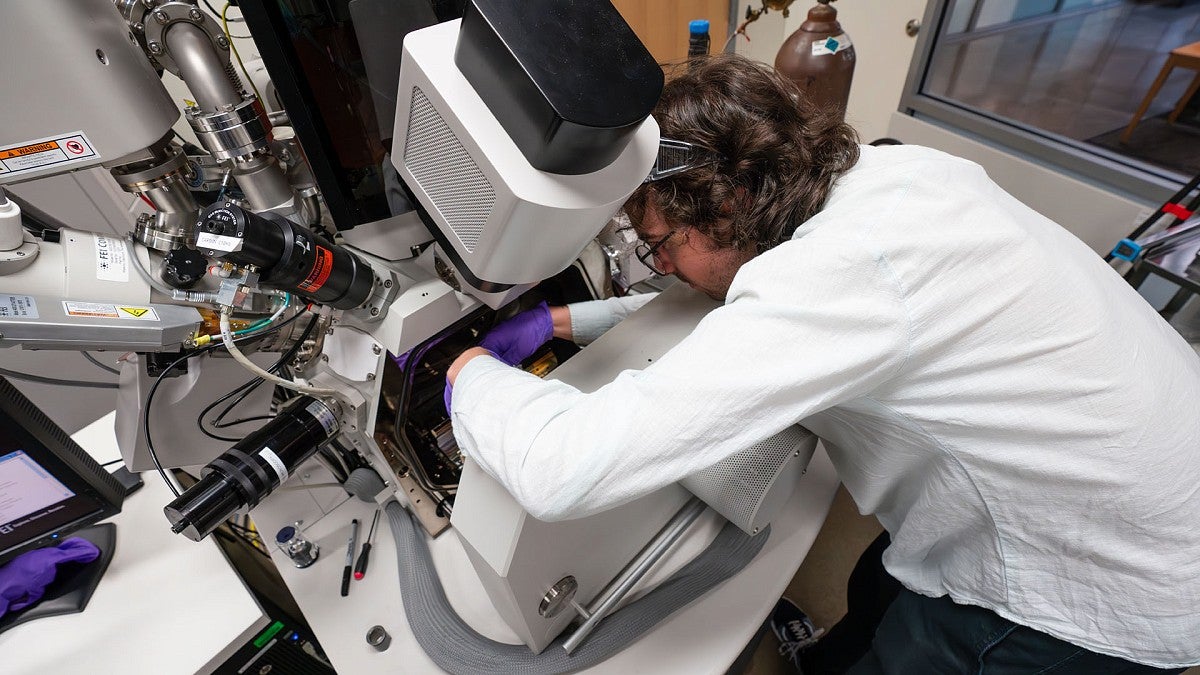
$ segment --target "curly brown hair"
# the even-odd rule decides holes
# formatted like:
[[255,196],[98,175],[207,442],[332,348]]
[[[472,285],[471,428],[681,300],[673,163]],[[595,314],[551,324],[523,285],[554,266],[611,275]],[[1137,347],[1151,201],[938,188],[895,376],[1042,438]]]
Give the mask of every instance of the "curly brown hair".
[[718,160],[639,187],[624,205],[634,227],[639,227],[648,206],[653,205],[667,222],[692,225],[723,247],[752,248],[760,253],[790,238],[797,227],[822,209],[836,178],[858,162],[859,150],[856,131],[836,117],[812,106],[793,82],[766,65],[735,55],[722,54],[691,61],[670,78],[653,113],[663,138],[687,141],[713,154]]

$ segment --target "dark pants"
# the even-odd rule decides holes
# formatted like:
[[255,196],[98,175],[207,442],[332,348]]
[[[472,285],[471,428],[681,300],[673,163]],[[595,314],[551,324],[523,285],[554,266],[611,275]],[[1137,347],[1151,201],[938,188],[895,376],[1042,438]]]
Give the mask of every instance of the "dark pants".
[[880,557],[891,541],[885,532],[863,554],[850,578],[847,616],[801,658],[804,675],[822,675],[847,672],[857,675],[893,674],[976,673],[987,675],[1045,674],[1138,675],[1145,673],[1181,673],[1183,669],[1163,670],[1092,652],[1029,628],[1015,624],[984,608],[956,604],[947,597],[930,598],[908,591],[884,571]]

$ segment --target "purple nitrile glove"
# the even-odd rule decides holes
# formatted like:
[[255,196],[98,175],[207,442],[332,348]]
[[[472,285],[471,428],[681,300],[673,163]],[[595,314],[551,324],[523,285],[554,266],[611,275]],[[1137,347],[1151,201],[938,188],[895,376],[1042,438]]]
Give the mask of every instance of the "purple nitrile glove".
[[0,568],[0,617],[11,611],[19,611],[40,601],[48,585],[55,579],[58,564],[73,562],[88,563],[99,557],[101,551],[91,542],[77,536],[63,541],[56,546],[47,547],[23,553]]
[[479,345],[495,354],[497,358],[511,366],[515,366],[528,358],[553,337],[553,323],[547,303],[543,301],[534,308],[518,314],[494,327],[484,338]]
[[447,378],[444,391],[444,404],[447,415],[451,415],[451,404],[453,386]]

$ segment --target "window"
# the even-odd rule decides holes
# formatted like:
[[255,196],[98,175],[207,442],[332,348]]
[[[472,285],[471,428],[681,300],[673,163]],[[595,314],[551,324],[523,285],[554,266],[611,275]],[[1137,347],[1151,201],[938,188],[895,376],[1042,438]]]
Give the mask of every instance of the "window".
[[[1165,0],[940,0],[930,3],[924,24],[928,29],[918,50],[902,105],[908,112],[957,127],[1008,147],[1151,200],[1161,200],[1165,188],[1176,187],[1200,171],[1200,50],[1200,3]],[[1177,64],[1154,93],[1152,88],[1170,57]],[[1145,100],[1148,110],[1135,116]]]

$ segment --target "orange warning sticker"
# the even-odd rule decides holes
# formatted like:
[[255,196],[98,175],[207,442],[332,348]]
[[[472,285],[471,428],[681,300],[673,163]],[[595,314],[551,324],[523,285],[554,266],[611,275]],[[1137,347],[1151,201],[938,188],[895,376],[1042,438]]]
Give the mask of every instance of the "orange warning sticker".
[[47,138],[33,139],[23,142],[0,147],[0,176],[7,177],[25,174],[42,174],[81,164],[95,164],[101,157],[81,130]]
[[331,272],[333,265],[333,259],[332,252],[328,249],[318,245],[316,249],[316,255],[312,270],[304,280],[297,286],[300,290],[310,294],[319,290],[326,282]]
[[0,160],[4,160],[47,151],[56,150],[60,147],[57,142],[51,141],[52,142],[34,144],[11,148],[0,151]]

